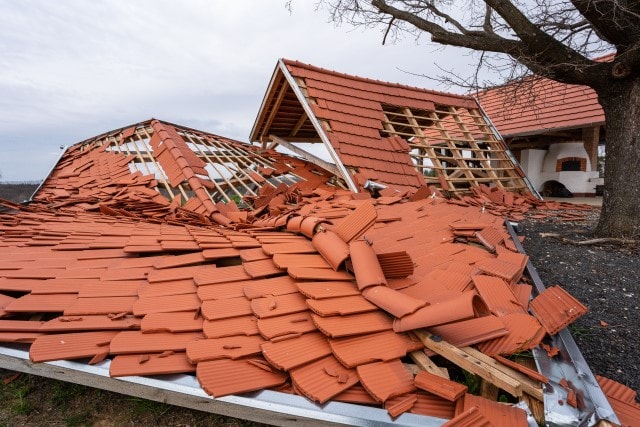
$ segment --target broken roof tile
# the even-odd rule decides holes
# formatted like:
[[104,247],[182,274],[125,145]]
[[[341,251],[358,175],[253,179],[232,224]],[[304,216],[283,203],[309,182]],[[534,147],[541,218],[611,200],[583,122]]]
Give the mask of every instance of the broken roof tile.
[[353,279],[353,276],[345,271],[335,271],[331,269],[292,266],[287,269],[289,275],[295,279],[302,280],[317,280],[338,281],[349,280]]
[[312,299],[307,300],[306,303],[309,309],[320,316],[326,316],[345,315],[363,313],[374,311],[378,309],[378,307],[359,295],[321,299],[318,300]]
[[194,281],[198,286],[238,281],[251,279],[251,276],[249,276],[242,265],[232,265],[234,266],[229,266],[217,268],[212,267],[204,270],[199,270],[192,276]]
[[302,392],[307,398],[320,404],[324,403],[333,397],[359,382],[359,379],[355,369],[348,369],[341,365],[332,355],[323,358],[291,370],[290,373],[292,381],[296,388]]
[[184,293],[186,294],[172,295],[167,295],[147,297],[141,297],[133,303],[133,314],[139,316],[154,313],[163,313],[185,311],[191,311],[199,309],[201,305],[201,301],[195,293]]
[[361,235],[376,221],[377,215],[377,211],[371,202],[366,201],[352,212],[336,227],[334,231],[344,242],[348,243]]
[[275,387],[284,384],[287,380],[287,375],[270,367],[264,359],[260,358],[249,358],[237,360],[225,359],[207,361],[198,363],[196,373],[198,381],[204,390],[209,394],[215,397],[220,397],[232,394],[237,394],[269,388]]
[[242,297],[216,300],[209,300],[203,301],[200,307],[203,317],[208,320],[217,320],[248,315],[252,314],[251,301],[243,296]]
[[43,323],[39,330],[43,332],[57,332],[80,331],[118,330],[135,330],[140,329],[141,319],[121,313],[115,315],[93,315],[71,316],[60,316]]
[[453,418],[448,421],[441,426],[445,427],[492,427],[493,425],[480,411],[477,406],[472,406],[472,407],[458,414]]
[[30,347],[29,354],[31,361],[36,362],[42,362],[66,359],[76,359],[89,357],[93,357],[100,354],[108,354],[110,349],[110,341],[121,332],[107,331],[100,332],[85,332],[43,335],[38,337]]
[[407,370],[399,359],[382,362],[376,362],[358,366],[356,369],[361,382],[363,386],[374,398],[380,402],[385,402],[390,398],[409,393],[415,390],[415,386],[413,380],[413,375]]
[[140,328],[143,333],[170,332],[174,333],[179,332],[191,332],[203,330],[203,318],[199,316],[198,312],[188,311],[183,312],[161,313],[152,313],[145,315],[140,324]]
[[113,377],[130,376],[153,375],[173,374],[193,372],[196,370],[196,365],[190,364],[184,352],[170,352],[172,351],[158,354],[142,354],[118,355],[113,358],[109,366],[109,374]]
[[364,298],[373,303],[378,307],[398,318],[408,315],[427,305],[425,301],[417,299],[385,286],[372,286],[363,290],[362,294]]
[[295,336],[288,339],[276,340],[264,342],[261,346],[263,356],[274,366],[279,369],[288,371],[295,368],[318,359],[322,358],[331,354],[332,350],[325,336],[319,332],[312,332],[299,336]]
[[257,317],[250,315],[218,320],[205,320],[203,324],[203,329],[204,333],[207,338],[219,338],[237,335],[257,335],[260,333],[257,326]]
[[[322,256],[318,254],[277,254],[273,256],[273,262],[278,268],[285,269],[291,266],[295,266],[319,268],[332,268]],[[324,234],[324,233],[319,233],[315,235]]]
[[259,319],[257,322],[257,326],[260,333],[265,339],[272,339],[286,335],[301,334],[317,330],[317,329],[309,311],[305,312],[301,312],[288,315],[279,316]]
[[296,313],[308,310],[305,298],[301,295],[297,293],[281,295],[271,295],[264,297],[256,298],[251,300],[250,305],[252,311],[254,315],[261,319],[266,318]]
[[377,257],[370,243],[364,240],[356,240],[349,243],[349,249],[358,288],[362,290],[370,286],[381,285],[386,285],[387,283],[383,272]]
[[506,335],[508,332],[503,321],[496,316],[490,315],[432,327],[428,328],[433,335],[437,335],[441,337],[446,341],[458,347],[464,347]]
[[322,281],[320,282],[301,282],[297,283],[297,287],[300,292],[308,298],[320,299],[347,296],[361,295],[355,283],[347,281]]
[[316,327],[329,337],[336,338],[361,334],[379,332],[392,329],[393,323],[392,319],[385,313],[381,312],[368,312],[370,313],[357,314],[346,316],[321,317],[314,314],[311,316]]
[[455,401],[464,395],[467,391],[467,386],[447,379],[437,375],[425,371],[421,371],[414,377],[415,386],[421,389],[441,397],[450,401]]
[[529,306],[534,315],[550,335],[554,335],[588,311],[587,307],[581,303],[562,288],[558,286],[553,286],[546,289],[530,302]]
[[62,312],[75,303],[77,299],[77,294],[63,294],[41,295],[28,294],[21,297],[14,299],[6,304],[3,309],[8,313],[23,312]]
[[126,313],[133,314],[133,308],[134,304],[138,299],[137,295],[130,297],[109,297],[87,298],[77,298],[74,303],[65,308],[64,313],[67,316],[88,315],[92,315],[116,313]]
[[199,332],[173,333],[168,332],[150,333],[143,333],[139,331],[123,331],[116,334],[111,341],[109,351],[113,354],[160,353],[166,351],[185,351],[186,347],[189,342],[202,339],[203,335]]
[[187,357],[191,363],[198,363],[204,361],[225,358],[236,359],[261,353],[260,345],[266,341],[260,335],[250,335],[248,336],[241,335],[219,338],[203,339],[193,340],[187,343],[186,350]]
[[491,312],[497,316],[502,316],[511,313],[526,313],[526,311],[522,306],[514,294],[511,288],[503,279],[494,276],[480,275],[473,275],[472,280],[475,287]]
[[526,412],[522,409],[489,400],[480,396],[475,396],[468,393],[464,395],[463,404],[458,414],[468,410],[473,407],[477,407],[480,414],[482,414],[486,419],[490,420],[492,425],[498,427],[524,427],[528,425]]
[[346,367],[355,367],[359,365],[376,361],[387,361],[403,357],[409,352],[423,348],[422,343],[416,340],[415,341],[405,334],[399,334],[389,330],[381,332],[342,338],[330,339],[329,343],[333,352],[335,357]]
[[335,233],[329,230],[321,230],[313,236],[312,242],[314,246],[327,263],[335,270],[338,270],[341,265],[349,256],[349,246]]
[[497,354],[506,355],[510,355],[517,352],[533,348],[539,344],[545,334],[545,330],[535,318],[527,314],[521,313],[513,313],[500,317],[509,333],[503,336],[479,343],[478,348],[484,353],[491,356]]

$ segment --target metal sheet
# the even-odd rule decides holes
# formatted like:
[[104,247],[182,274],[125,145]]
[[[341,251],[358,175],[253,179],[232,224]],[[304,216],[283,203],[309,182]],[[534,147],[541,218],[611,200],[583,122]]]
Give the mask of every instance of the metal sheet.
[[72,382],[166,403],[219,414],[277,425],[318,425],[390,426],[440,426],[448,420],[406,413],[394,419],[389,416],[386,410],[372,407],[335,402],[318,405],[303,397],[268,390],[237,396],[229,396],[214,398],[206,394],[200,387],[196,378],[190,375],[175,375],[159,377],[129,377],[113,378],[109,377],[109,359],[94,365],[70,361],[61,361],[31,364],[26,346],[8,346],[0,346],[0,367],[8,369]]

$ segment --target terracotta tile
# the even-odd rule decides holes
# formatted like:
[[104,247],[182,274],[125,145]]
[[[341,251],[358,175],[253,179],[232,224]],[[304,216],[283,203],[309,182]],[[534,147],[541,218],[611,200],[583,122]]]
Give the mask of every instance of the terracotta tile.
[[623,426],[628,427],[634,426],[637,422],[640,416],[640,404],[636,403],[632,403],[620,401],[612,397],[608,397],[609,402],[616,415]]
[[4,311],[11,313],[16,312],[31,312],[35,313],[40,312],[62,312],[67,308],[75,303],[77,299],[77,294],[66,294],[38,295],[28,294],[9,302],[4,307]]
[[494,358],[500,363],[520,372],[533,379],[539,381],[543,383],[549,383],[549,379],[537,371],[532,369],[530,369],[523,365],[514,361],[505,358],[499,355],[495,355]]
[[474,265],[484,273],[505,279],[508,283],[514,283],[520,278],[525,266],[518,265],[495,258],[481,260]]
[[492,427],[493,425],[480,411],[477,407],[474,406],[457,415],[446,423],[441,426],[445,427]]
[[385,403],[384,406],[390,416],[394,418],[399,416],[403,413],[410,411],[417,401],[418,399],[417,394],[410,393],[388,399]]
[[72,316],[59,316],[46,322],[41,326],[40,331],[45,332],[89,331],[110,330],[135,330],[140,329],[141,319],[131,316],[123,316],[121,313],[117,315],[94,315]]
[[482,397],[472,395],[468,393],[464,395],[463,404],[461,410],[457,415],[474,407],[477,407],[478,411],[487,419],[491,421],[492,425],[498,427],[524,427],[528,425],[526,412],[521,409],[486,399]]
[[313,268],[293,266],[288,268],[289,275],[295,279],[302,280],[315,280],[338,281],[350,280],[354,278],[352,275],[344,271],[336,271],[324,268]]
[[501,337],[479,343],[478,349],[489,356],[498,354],[505,355],[510,355],[517,352],[527,350],[537,346],[545,335],[545,331],[537,320],[533,317],[526,314],[518,313],[513,313],[501,317],[509,333]]
[[224,358],[236,359],[261,353],[260,345],[266,341],[260,335],[252,335],[250,336],[235,336],[220,338],[195,340],[188,343],[186,349],[186,353],[188,358],[191,363],[198,363],[203,361]]
[[251,300],[250,305],[252,311],[254,315],[261,319],[266,318],[307,311],[308,307],[306,303],[306,299],[301,294],[295,293],[293,294],[280,295],[276,296],[272,295],[266,297],[256,298]]
[[219,320],[205,320],[203,324],[204,333],[206,338],[220,338],[238,335],[258,335],[259,333],[256,316],[248,315]]
[[171,268],[159,270],[150,270],[147,276],[148,283],[155,283],[190,279],[194,279],[199,275],[209,273],[212,271],[217,272],[215,265],[202,265],[200,266],[191,266]]
[[244,249],[239,251],[239,255],[242,260],[243,261],[247,262],[260,260],[269,258],[270,256],[265,253],[261,248],[254,248],[250,249]]
[[377,257],[385,277],[386,279],[395,278],[403,278],[412,275],[414,272],[414,262],[410,256],[406,251],[398,251],[400,252],[381,253],[377,253]]
[[291,266],[318,268],[332,268],[319,254],[277,254],[273,256],[273,263],[279,268],[286,269]]
[[410,411],[411,413],[447,419],[453,418],[455,411],[454,404],[451,402],[434,395],[422,392],[415,393],[418,398]]
[[471,282],[471,278],[469,274],[459,273],[449,270],[436,270],[428,275],[439,282],[446,288],[450,290],[460,292],[464,292],[470,289]]
[[367,201],[363,203],[339,224],[334,231],[344,242],[348,243],[361,235],[375,223],[377,217],[377,213],[375,208],[371,202]]
[[362,292],[363,297],[377,306],[396,317],[402,317],[412,313],[428,304],[424,301],[417,299],[385,286],[373,286],[365,289]]
[[0,280],[0,291],[21,292],[30,292],[36,290],[45,286],[47,281],[43,280],[33,279],[9,279],[2,277]]
[[198,297],[203,301],[236,298],[244,297],[244,288],[249,281],[238,281],[236,282],[232,282],[215,284],[198,286],[197,291]]
[[156,297],[187,294],[195,294],[199,288],[195,284],[192,279],[185,279],[183,280],[171,281],[141,285],[138,289],[138,296],[141,298]]
[[203,339],[203,335],[197,332],[177,333],[162,332],[158,333],[143,333],[139,331],[127,331],[123,332],[119,332],[111,339],[110,350],[112,354],[160,353],[166,351],[185,351],[188,343],[194,341]]
[[532,285],[524,284],[517,284],[512,287],[513,292],[516,297],[518,301],[523,307],[528,308],[531,298],[532,289]]
[[297,283],[289,276],[278,276],[280,277],[258,280],[253,280],[244,283],[243,290],[244,295],[248,298],[251,299],[272,295],[274,296],[290,294],[297,292]]
[[425,277],[415,284],[398,290],[399,292],[408,296],[427,302],[435,300],[442,297],[447,298],[460,295],[460,291],[453,291],[446,288],[443,283],[435,278],[433,274],[430,274]]
[[393,397],[412,392],[415,388],[413,380],[413,375],[407,370],[399,359],[385,362],[376,362],[358,366],[356,369],[362,385],[374,398],[380,402],[384,402]]
[[153,375],[174,374],[195,372],[196,366],[188,362],[185,352],[166,352],[158,354],[143,354],[121,355],[115,356],[111,362],[109,368],[110,377]]
[[220,397],[231,394],[237,394],[269,388],[275,387],[284,384],[287,380],[287,375],[270,367],[264,359],[260,358],[250,358],[237,360],[225,359],[215,360],[198,363],[196,373],[198,381],[204,390],[209,394],[215,397]]
[[0,331],[0,342],[19,343],[32,343],[39,337],[43,335],[42,333],[34,332],[4,332]]
[[386,314],[382,312],[372,312],[368,313],[345,316],[322,317],[312,314],[313,323],[326,335],[330,337],[335,338],[378,332],[392,329],[393,323],[391,318]]
[[455,401],[464,395],[467,391],[467,386],[464,385],[425,371],[421,371],[414,377],[415,386],[421,389],[441,397],[450,401]]
[[91,315],[117,313],[126,313],[133,314],[133,307],[138,298],[139,297],[133,297],[112,297],[90,298],[77,298],[74,303],[65,308],[64,313],[66,316]]
[[375,311],[379,308],[359,295],[355,295],[351,296],[324,299],[318,300],[311,299],[307,300],[307,305],[312,311],[320,316],[330,316],[355,314]]
[[107,282],[100,281],[95,283],[87,283],[79,287],[78,297],[82,298],[99,297],[117,297],[138,296],[138,288],[146,282],[140,281],[133,282],[121,281]]
[[274,366],[279,369],[288,371],[308,363],[330,355],[332,352],[326,337],[321,332],[311,332],[300,336],[287,339],[264,342],[261,346],[263,356]]
[[152,313],[163,313],[185,311],[191,311],[199,309],[201,305],[201,302],[197,295],[192,293],[193,294],[168,295],[164,296],[144,297],[139,298],[133,305],[133,313],[137,316],[141,316]]
[[155,262],[153,266],[157,269],[161,269],[170,268],[193,265],[202,263],[206,259],[203,252],[195,252],[192,253],[181,255],[166,257],[164,257]]
[[104,281],[123,281],[142,280],[147,279],[148,274],[153,271],[151,268],[145,267],[141,267],[139,268],[120,269],[110,270],[106,270],[102,272],[98,272],[94,274],[87,274],[87,277],[95,277],[99,278]]
[[218,300],[207,300],[202,302],[201,307],[201,312],[205,319],[210,320],[217,320],[248,315],[252,314],[251,301],[244,297],[237,298],[233,298]]
[[40,327],[46,323],[43,321],[16,320],[8,320],[0,319],[0,332],[37,332],[40,328]]
[[257,325],[260,334],[266,339],[272,339],[288,335],[301,334],[318,330],[312,319],[310,312],[301,312],[295,314],[259,319],[258,318]]
[[511,288],[503,279],[494,276],[480,275],[476,275],[471,277],[475,287],[491,312],[497,316],[502,316],[511,313],[527,313],[514,294]]
[[362,239],[350,242],[349,246],[354,272],[359,289],[365,289],[366,287],[378,285],[386,285],[386,281],[375,252],[370,244]]
[[36,362],[43,362],[57,360],[87,358],[91,358],[99,354],[104,354],[109,352],[111,340],[121,332],[87,332],[45,335],[39,336],[32,344],[29,351],[31,361]]
[[637,396],[637,392],[623,384],[605,377],[596,374],[595,377],[600,387],[604,393],[607,397],[616,399],[623,402],[630,403],[635,403]]
[[203,318],[199,316],[199,312],[190,312],[159,313],[152,313],[145,315],[140,324],[140,328],[143,333],[170,332],[174,333],[181,332],[201,332],[203,329]]
[[316,249],[310,241],[303,241],[296,243],[282,243],[266,244],[262,245],[262,250],[268,255],[272,256],[276,254],[294,254],[317,253]]
[[489,226],[475,233],[475,235],[482,245],[483,244],[489,251],[493,252],[496,250],[496,246],[503,242],[508,236],[504,231],[496,229],[495,227]]
[[205,285],[238,281],[252,279],[246,272],[242,265],[236,265],[234,266],[230,266],[218,268],[214,268],[210,267],[205,270],[201,270],[194,274],[193,279],[198,286]]
[[295,387],[311,400],[322,404],[359,382],[358,375],[354,369],[348,369],[344,367],[332,356],[328,356],[294,369],[290,371],[290,376]]
[[546,289],[530,302],[529,307],[538,320],[550,335],[554,335],[571,323],[583,315],[589,310],[581,303],[562,288],[558,286],[553,286]]
[[31,293],[34,295],[57,294],[78,294],[82,286],[86,284],[101,283],[102,281],[98,279],[64,279],[54,278],[56,279],[40,280],[42,286],[35,288]]
[[432,334],[440,336],[446,341],[458,347],[464,347],[503,336],[509,334],[503,321],[496,316],[490,315],[438,326],[430,327],[429,330]]
[[[357,404],[371,405],[375,405],[380,403],[372,397],[361,385],[357,384],[333,397],[332,400],[341,402]],[[393,399],[389,400],[392,401]]]
[[475,317],[480,317],[488,314],[488,309],[480,297],[472,292],[467,292],[460,295],[420,309],[414,313],[394,320],[393,325],[394,331],[399,332],[428,327],[469,319]]
[[320,282],[301,282],[297,283],[297,288],[301,293],[309,298],[316,299],[322,299],[346,296],[361,295],[355,283],[346,281],[322,281]]
[[253,279],[269,277],[270,276],[280,275],[286,272],[286,270],[278,268],[271,259],[265,259],[263,260],[248,262],[243,263],[242,265],[247,274]]
[[[312,241],[313,245],[330,267],[337,271],[345,260],[349,257],[349,246],[334,232],[327,230],[322,230],[314,235]],[[307,267],[319,267],[310,265]],[[305,265],[299,264],[302,266],[307,266]]]
[[330,339],[329,342],[334,355],[344,366],[352,368],[360,365],[377,361],[387,361],[404,357],[408,352],[418,350],[424,347],[417,339],[415,341],[405,334],[398,334],[392,331],[383,331],[385,332],[374,333],[343,338]]

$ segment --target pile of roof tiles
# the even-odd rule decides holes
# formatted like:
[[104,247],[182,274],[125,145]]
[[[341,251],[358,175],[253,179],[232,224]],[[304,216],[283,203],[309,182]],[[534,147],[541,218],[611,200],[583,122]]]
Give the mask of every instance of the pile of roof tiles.
[[[436,354],[456,363],[450,348],[498,365],[523,383],[510,390],[514,397],[541,396],[540,382],[547,379],[505,357],[533,348],[583,314],[587,309],[559,287],[553,287],[531,300],[532,289],[523,276],[528,257],[517,252],[499,217],[478,206],[461,206],[434,195],[410,202],[390,195],[374,199],[339,190],[313,192],[276,192],[257,221],[236,215],[230,227],[195,225],[191,217],[182,222],[175,217],[169,222],[85,210],[82,202],[58,208],[7,206],[15,211],[0,216],[0,341],[30,343],[30,358],[35,362],[65,359],[85,359],[94,364],[109,358],[111,376],[148,375],[195,372],[204,390],[215,397],[269,388],[303,395],[319,404],[331,400],[384,406],[393,417],[406,411],[460,421],[478,418],[505,420],[502,425],[526,425],[525,411],[468,394],[465,386],[448,379],[449,373],[439,367],[415,374],[415,365]],[[619,405],[639,409],[626,394]]]

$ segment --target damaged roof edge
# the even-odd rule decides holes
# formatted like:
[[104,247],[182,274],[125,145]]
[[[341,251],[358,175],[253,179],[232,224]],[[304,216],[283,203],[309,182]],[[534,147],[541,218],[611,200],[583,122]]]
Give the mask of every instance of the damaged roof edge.
[[47,174],[30,196],[26,202],[32,202],[34,198],[39,191],[49,178],[56,168],[67,151],[71,146],[61,146],[61,152],[59,156],[52,166]]
[[307,116],[312,123],[329,153],[332,159],[341,173],[343,178],[351,191],[358,193],[358,189],[351,176],[335,151],[332,145],[318,120],[313,112],[306,99],[287,67],[282,58],[278,60],[278,67],[283,74],[287,82],[290,86],[301,104]]

